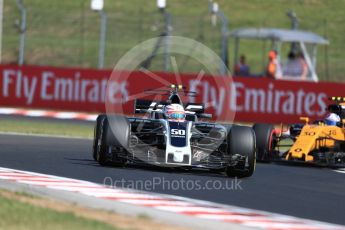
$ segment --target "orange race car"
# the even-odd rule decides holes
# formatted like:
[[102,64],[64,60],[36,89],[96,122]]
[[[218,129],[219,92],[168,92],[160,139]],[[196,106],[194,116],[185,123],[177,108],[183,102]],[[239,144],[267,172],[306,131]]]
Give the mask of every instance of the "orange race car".
[[[311,123],[308,117],[300,117],[304,124],[296,124],[284,128],[282,124],[280,129],[275,129],[273,125],[263,124],[255,124],[253,128],[256,134],[257,142],[257,160],[268,162],[274,160],[281,160],[316,164],[321,166],[338,167],[345,167],[345,97],[332,97],[331,99],[334,103],[328,106],[327,110],[330,116],[323,120],[318,120]],[[333,118],[331,121],[327,120],[329,117]]]

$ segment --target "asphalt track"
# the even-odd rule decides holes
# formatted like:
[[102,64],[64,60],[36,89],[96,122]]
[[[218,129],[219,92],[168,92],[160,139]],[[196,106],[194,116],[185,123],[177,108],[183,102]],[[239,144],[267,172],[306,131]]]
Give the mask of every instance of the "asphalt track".
[[[254,176],[241,180],[236,190],[231,186],[231,182],[235,185],[236,181],[223,175],[206,172],[191,172],[162,170],[139,167],[120,168],[102,167],[92,160],[91,153],[92,140],[8,135],[0,135],[0,166],[5,167],[85,180],[101,183],[107,178],[107,184],[117,181],[116,185],[136,188],[151,191],[188,197],[244,207],[290,215],[305,218],[345,225],[345,174],[336,172],[326,168],[307,167],[272,164],[258,164]],[[215,189],[221,186],[225,189]]]

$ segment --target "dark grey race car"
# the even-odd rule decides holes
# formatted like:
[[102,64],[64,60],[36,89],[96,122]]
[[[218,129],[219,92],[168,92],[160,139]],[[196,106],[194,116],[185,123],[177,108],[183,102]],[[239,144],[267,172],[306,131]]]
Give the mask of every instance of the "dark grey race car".
[[[143,118],[127,117],[119,115],[107,115],[103,114],[98,116],[94,132],[93,153],[93,158],[103,166],[115,166],[120,167],[130,164],[141,164],[175,168],[180,167],[187,169],[198,168],[209,169],[215,171],[223,171],[229,176],[248,177],[252,175],[255,169],[256,159],[256,140],[254,130],[250,127],[237,125],[221,124],[206,122],[199,122],[198,118],[211,118],[211,114],[204,114],[204,105],[191,103],[183,104],[178,92],[191,93],[186,91],[181,87],[173,85],[171,90],[168,91],[169,97],[167,101],[161,102],[138,100],[135,103],[135,113],[146,113],[147,118]],[[179,122],[169,120],[164,116],[163,107],[170,104],[179,104],[183,106],[187,115],[185,121]]]

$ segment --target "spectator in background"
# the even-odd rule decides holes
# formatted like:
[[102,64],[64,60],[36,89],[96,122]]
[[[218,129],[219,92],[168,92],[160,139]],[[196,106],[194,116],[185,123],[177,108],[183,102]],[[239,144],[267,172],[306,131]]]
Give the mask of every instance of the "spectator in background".
[[298,59],[297,60],[296,55],[294,52],[290,51],[287,58],[288,58],[286,63],[283,68],[283,76],[286,77],[295,77],[299,76],[299,75],[301,71]]
[[248,65],[246,63],[246,57],[243,55],[241,55],[240,58],[240,62],[236,64],[234,68],[234,72],[236,76],[250,76],[250,69]]
[[273,50],[270,50],[268,54],[269,61],[266,68],[266,76],[271,79],[280,79],[282,76],[281,66],[279,60],[277,51]]
[[301,52],[298,54],[298,58],[302,66],[302,71],[301,78],[302,80],[306,80],[308,76],[308,66],[305,60],[304,56]]
[[302,80],[305,80],[307,77],[308,72],[308,68],[306,64],[302,54],[296,55],[294,52],[290,51],[288,55],[288,60],[283,69],[283,76],[286,78],[294,78]]

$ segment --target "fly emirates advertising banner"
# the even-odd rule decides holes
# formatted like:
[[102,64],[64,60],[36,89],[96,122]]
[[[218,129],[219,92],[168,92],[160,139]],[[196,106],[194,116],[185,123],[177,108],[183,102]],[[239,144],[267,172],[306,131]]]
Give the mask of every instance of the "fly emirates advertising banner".
[[[134,112],[134,99],[145,99],[164,100],[168,97],[163,90],[168,88],[169,84],[181,84],[188,90],[197,92],[197,97],[180,93],[185,102],[204,103],[207,113],[212,113],[215,120],[227,121],[227,114],[235,112],[235,121],[245,122],[286,123],[298,122],[300,116],[307,116],[313,119],[322,119],[327,113],[325,109],[330,102],[328,98],[332,96],[344,96],[345,90],[345,83],[318,83],[283,81],[275,81],[262,78],[232,78],[224,76],[200,76],[196,74],[181,74],[177,77],[172,73],[152,73],[148,71],[140,71],[128,73],[124,72],[114,72],[106,70],[59,68],[55,67],[15,66],[0,66],[1,79],[0,84],[0,107],[9,107],[97,113],[104,113],[107,101],[108,106],[121,107],[121,112],[131,116]],[[162,93],[152,95],[144,90],[160,89]]]

